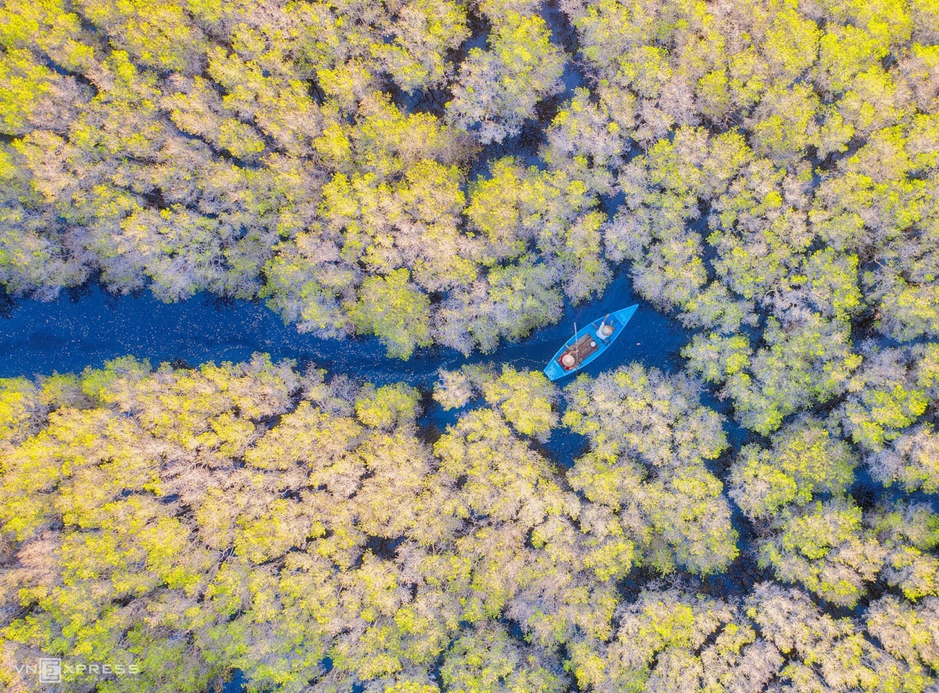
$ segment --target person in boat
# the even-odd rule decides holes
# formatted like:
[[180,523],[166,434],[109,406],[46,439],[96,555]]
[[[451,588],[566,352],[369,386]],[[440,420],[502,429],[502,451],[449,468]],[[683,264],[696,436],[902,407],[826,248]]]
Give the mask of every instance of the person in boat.
[[608,324],[606,321],[609,317],[608,313],[604,318],[597,330],[597,335],[602,341],[606,342],[609,337],[613,334],[614,328],[612,324]]
[[[598,348],[595,338],[588,334],[567,348],[567,349],[557,360],[565,371],[569,371],[578,368],[581,362],[586,358],[593,354]],[[612,333],[612,329],[603,333],[608,335]]]
[[[569,371],[575,369],[583,358],[593,353],[597,348],[597,343],[590,337],[584,336],[581,340],[572,345],[568,349],[558,360],[560,364],[565,371]],[[596,338],[606,343],[614,331],[613,325],[606,322],[609,317],[608,313],[601,322],[596,331]]]

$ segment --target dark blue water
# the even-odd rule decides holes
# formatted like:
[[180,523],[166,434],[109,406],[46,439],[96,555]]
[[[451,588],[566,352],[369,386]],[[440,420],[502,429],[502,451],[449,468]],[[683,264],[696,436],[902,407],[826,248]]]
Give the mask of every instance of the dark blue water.
[[635,303],[640,305],[625,332],[602,357],[583,370],[593,375],[633,360],[672,372],[678,365],[678,351],[691,337],[677,322],[661,315],[634,295],[627,275],[622,271],[601,298],[575,308],[569,305],[559,324],[541,329],[523,342],[504,344],[494,354],[465,357],[455,350],[441,348],[419,349],[409,361],[388,358],[378,339],[370,337],[342,341],[322,339],[299,333],[259,302],[219,301],[205,294],[177,304],[162,304],[147,291],[137,296],[114,297],[96,285],[47,303],[30,300],[17,301],[0,321],[0,377],[47,375],[57,372],[79,372],[86,366],[99,367],[107,360],[127,354],[152,363],[183,361],[192,364],[247,360],[255,352],[268,352],[274,360],[290,358],[302,364],[311,361],[333,374],[343,373],[379,384],[401,381],[414,385],[431,385],[439,368],[457,368],[467,363],[487,362],[540,370],[572,332],[575,320],[579,325]]

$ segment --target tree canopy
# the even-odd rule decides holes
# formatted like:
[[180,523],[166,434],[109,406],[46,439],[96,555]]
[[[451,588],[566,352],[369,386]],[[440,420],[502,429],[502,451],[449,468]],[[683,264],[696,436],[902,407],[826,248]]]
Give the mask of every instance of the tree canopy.
[[72,374],[24,374],[0,380],[0,683],[11,692],[44,690],[23,664],[47,657],[140,666],[132,678],[67,671],[63,691],[216,691],[238,670],[248,691],[528,692],[935,691],[939,675],[939,4],[934,0],[819,1],[541,0],[158,0],[6,0],[0,17],[0,300],[52,299],[91,280],[120,295],[144,290],[169,303],[201,293],[261,301],[299,330],[332,339],[371,336],[396,360],[436,347],[493,355],[505,340],[520,341],[625,277],[644,305],[675,319],[688,332],[674,363],[611,362],[597,377],[582,375],[562,388],[520,365],[448,358],[434,382],[379,382],[256,355],[244,363],[154,364],[128,356]]

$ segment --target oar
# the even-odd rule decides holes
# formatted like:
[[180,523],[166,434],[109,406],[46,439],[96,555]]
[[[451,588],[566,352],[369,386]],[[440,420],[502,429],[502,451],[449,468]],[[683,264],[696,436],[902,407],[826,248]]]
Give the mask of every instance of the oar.
[[[574,323],[574,334],[573,338],[574,340],[572,346],[576,345],[577,327],[576,320]],[[574,355],[575,361],[575,365],[574,370],[579,369],[579,360],[577,357],[576,352]]]

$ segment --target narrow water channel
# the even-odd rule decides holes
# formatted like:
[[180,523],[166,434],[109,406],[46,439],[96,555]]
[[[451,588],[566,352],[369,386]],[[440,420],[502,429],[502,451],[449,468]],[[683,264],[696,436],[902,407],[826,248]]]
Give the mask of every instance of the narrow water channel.
[[690,338],[690,333],[634,296],[627,274],[621,272],[599,299],[575,307],[568,306],[559,324],[545,327],[520,343],[504,343],[493,354],[465,356],[454,350],[442,348],[421,349],[408,361],[387,358],[381,344],[373,337],[342,340],[321,339],[298,332],[258,301],[221,301],[204,293],[181,303],[163,304],[146,291],[134,296],[112,296],[95,283],[48,303],[31,300],[16,300],[0,319],[0,377],[48,375],[54,372],[79,372],[86,366],[98,367],[111,358],[126,355],[149,360],[153,366],[166,362],[200,363],[247,360],[255,352],[269,353],[274,360],[295,359],[300,365],[311,361],[331,374],[345,374],[379,384],[401,381],[414,385],[430,385],[439,367],[457,368],[466,363],[487,362],[541,370],[575,326],[638,302],[639,306],[624,335],[600,358],[585,370],[592,375],[633,360],[670,371],[678,366],[679,350]]

